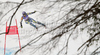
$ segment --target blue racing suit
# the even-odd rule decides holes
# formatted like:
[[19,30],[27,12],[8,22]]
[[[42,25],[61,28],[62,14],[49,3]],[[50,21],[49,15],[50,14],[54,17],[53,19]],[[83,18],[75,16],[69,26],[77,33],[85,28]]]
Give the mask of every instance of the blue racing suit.
[[[28,13],[24,12],[22,17],[21,20],[21,24],[22,26],[22,22],[24,18],[26,24],[29,24],[37,29],[37,27],[32,23],[36,23],[39,24],[43,26],[46,26],[40,22],[36,21],[33,19],[27,16],[34,13],[37,11],[33,11],[35,12]],[[24,15],[25,15],[25,16],[24,17]]]

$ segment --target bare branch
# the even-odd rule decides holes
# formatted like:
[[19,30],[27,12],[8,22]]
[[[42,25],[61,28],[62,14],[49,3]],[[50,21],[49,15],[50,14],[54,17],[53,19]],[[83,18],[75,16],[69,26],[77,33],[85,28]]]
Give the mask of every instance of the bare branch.
[[96,51],[100,49],[100,47],[97,48],[93,51],[91,55],[95,55]]
[[23,0],[19,5],[18,7],[11,17],[9,26],[7,34],[9,33],[10,28],[12,21],[13,18],[16,13],[25,0]]
[[95,35],[82,44],[78,49],[79,51],[86,43],[91,42],[92,39],[96,37],[96,36],[100,34],[100,32],[97,32]]

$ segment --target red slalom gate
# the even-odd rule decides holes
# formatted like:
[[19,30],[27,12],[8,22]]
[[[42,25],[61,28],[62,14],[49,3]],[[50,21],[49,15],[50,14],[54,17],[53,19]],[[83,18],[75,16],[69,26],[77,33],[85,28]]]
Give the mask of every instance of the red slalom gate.
[[17,24],[17,20],[15,18],[16,24],[16,26],[10,26],[9,33],[7,33],[8,31],[9,26],[7,26],[7,21],[6,24],[6,32],[5,37],[4,50],[4,55],[5,55],[6,51],[6,35],[18,35],[19,45],[20,50],[21,48],[20,37],[19,36]]

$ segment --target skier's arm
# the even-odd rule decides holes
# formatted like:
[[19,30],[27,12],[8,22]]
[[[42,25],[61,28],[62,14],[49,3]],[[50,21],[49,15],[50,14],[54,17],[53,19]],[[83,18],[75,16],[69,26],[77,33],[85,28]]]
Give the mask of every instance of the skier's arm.
[[23,20],[23,17],[21,17],[21,22],[20,20],[21,24]]
[[33,14],[37,11],[33,11],[35,12],[27,13],[27,15]]
[[22,24],[23,18],[22,16],[20,23],[22,29],[23,28]]

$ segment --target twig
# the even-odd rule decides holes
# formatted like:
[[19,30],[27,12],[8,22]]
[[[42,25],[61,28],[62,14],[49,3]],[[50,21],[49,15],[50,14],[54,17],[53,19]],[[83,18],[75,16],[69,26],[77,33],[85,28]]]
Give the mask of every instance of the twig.
[[82,44],[78,49],[79,50],[87,43],[97,36],[98,34],[99,36],[100,32],[97,33],[92,37]]

